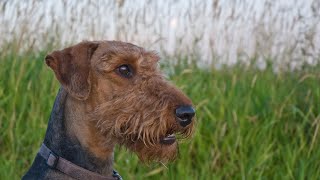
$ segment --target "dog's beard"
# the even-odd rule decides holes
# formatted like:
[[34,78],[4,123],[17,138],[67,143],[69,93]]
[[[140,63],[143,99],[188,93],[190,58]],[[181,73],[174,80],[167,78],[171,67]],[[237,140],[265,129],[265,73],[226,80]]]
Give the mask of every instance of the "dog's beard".
[[[138,92],[131,94],[121,94],[121,100],[114,98],[114,99],[99,105],[92,114],[92,118],[98,131],[106,140],[109,143],[119,144],[135,152],[142,161],[158,161],[165,162],[174,160],[177,156],[178,152],[178,143],[176,140],[168,144],[162,143],[164,138],[174,134],[178,136],[181,139],[188,138],[193,134],[194,126],[194,121],[185,128],[183,128],[177,123],[174,113],[174,107],[172,107],[173,102],[165,98],[169,97],[164,95],[164,98],[146,97],[143,93],[141,96],[137,96]],[[124,106],[123,102],[127,102]]]
[[138,142],[131,144],[127,144],[126,147],[137,154],[139,158],[142,162],[149,162],[153,161],[166,163],[167,162],[175,160],[178,154],[178,142],[174,142],[173,144],[169,145],[164,145],[159,143],[155,145],[149,146],[145,146],[144,142],[139,141]]

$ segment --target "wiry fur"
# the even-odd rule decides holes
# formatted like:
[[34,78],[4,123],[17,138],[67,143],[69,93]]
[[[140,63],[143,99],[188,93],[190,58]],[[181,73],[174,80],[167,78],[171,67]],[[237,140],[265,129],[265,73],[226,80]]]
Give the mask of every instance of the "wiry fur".
[[[178,151],[178,147],[177,142],[170,146],[160,144],[160,139],[169,134],[176,133],[180,134],[180,138],[187,138],[192,134],[194,127],[194,122],[185,128],[180,127],[176,120],[174,111],[180,105],[191,105],[191,101],[178,89],[169,83],[158,69],[158,63],[159,57],[154,53],[130,44],[120,44],[111,47],[102,57],[106,67],[102,73],[107,79],[111,79],[108,84],[112,81],[112,89],[117,89],[105,94],[106,100],[97,105],[94,110],[90,115],[92,121],[98,131],[99,135],[104,137],[106,144],[119,144],[124,146],[137,153],[139,157],[142,161],[148,161],[152,160],[161,161],[169,161],[175,159]],[[135,77],[129,80],[104,72],[111,72],[108,70],[113,68],[122,64],[120,63],[130,63],[135,69]],[[123,86],[118,80],[126,82]]]
[[[119,143],[138,153],[141,160],[160,160],[165,161],[174,159],[176,155],[177,143],[169,147],[159,144],[161,138],[176,132],[181,134],[184,138],[188,137],[192,134],[193,124],[192,124],[187,128],[181,128],[177,123],[173,112],[178,104],[180,92],[166,82],[160,77],[151,77],[143,83],[139,83],[128,92],[121,92],[115,97],[121,97],[121,101],[119,98],[113,98],[110,100],[99,105],[92,114],[92,119],[100,134],[107,139],[106,144]],[[157,88],[161,88],[160,92]]]

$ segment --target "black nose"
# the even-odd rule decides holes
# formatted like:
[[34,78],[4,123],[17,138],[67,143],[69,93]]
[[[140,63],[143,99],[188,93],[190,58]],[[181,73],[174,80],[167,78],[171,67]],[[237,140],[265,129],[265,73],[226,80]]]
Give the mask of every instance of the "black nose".
[[192,121],[193,116],[194,118],[195,112],[195,111],[193,107],[188,105],[182,105],[184,106],[179,106],[175,111],[177,119],[177,120],[181,126],[185,127],[191,123]]

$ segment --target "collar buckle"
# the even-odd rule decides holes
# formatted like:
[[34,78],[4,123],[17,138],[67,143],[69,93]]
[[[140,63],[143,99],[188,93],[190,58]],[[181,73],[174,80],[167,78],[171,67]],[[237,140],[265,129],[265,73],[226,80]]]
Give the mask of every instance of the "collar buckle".
[[56,155],[52,152],[51,151],[46,161],[46,163],[49,167],[54,168],[56,168],[57,165],[59,160],[59,156]]
[[115,170],[113,170],[113,175],[112,176],[116,178],[118,179],[116,180],[122,180],[122,178],[119,173]]

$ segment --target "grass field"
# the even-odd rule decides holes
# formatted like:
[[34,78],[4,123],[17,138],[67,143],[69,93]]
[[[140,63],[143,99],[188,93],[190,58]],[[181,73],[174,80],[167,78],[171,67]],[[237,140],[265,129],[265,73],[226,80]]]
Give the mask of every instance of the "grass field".
[[[320,175],[320,90],[319,82],[320,76],[320,67],[306,67],[300,71],[273,73],[271,66],[261,72],[253,67],[237,66],[219,69],[201,69],[193,65],[187,65],[182,62],[177,65],[162,65],[163,69],[170,73],[169,78],[182,89],[193,100],[197,110],[197,130],[192,140],[184,142],[181,146],[179,159],[172,163],[165,166],[161,164],[142,165],[135,155],[125,151],[117,149],[115,156],[115,167],[125,179],[318,179]],[[27,55],[23,56],[11,55],[2,56],[0,62],[0,179],[19,179],[31,164],[43,139],[52,105],[59,86],[52,73],[43,63],[44,54],[40,53],[39,55]]]

